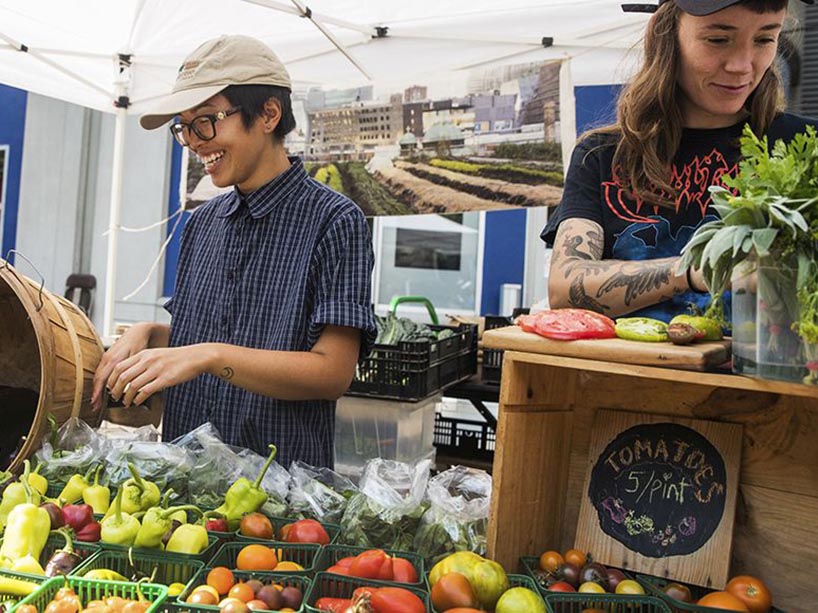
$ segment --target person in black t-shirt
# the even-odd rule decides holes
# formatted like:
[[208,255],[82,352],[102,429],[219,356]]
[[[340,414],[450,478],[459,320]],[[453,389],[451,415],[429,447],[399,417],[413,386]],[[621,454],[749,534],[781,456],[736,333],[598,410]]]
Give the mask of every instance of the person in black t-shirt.
[[758,134],[766,134],[771,146],[778,138],[787,141],[816,121],[783,112],[783,93],[774,65],[779,36],[787,14],[785,0],[662,0],[647,27],[644,43],[644,64],[618,99],[616,123],[584,135],[573,152],[562,200],[541,235],[553,251],[549,279],[550,306],[586,308],[614,317],[626,314],[653,317],[667,321],[686,308],[687,303],[707,304],[707,286],[698,270],[681,270],[679,254],[697,227],[715,216],[707,187],[719,183],[722,176],[736,174],[740,153],[738,140],[745,122]]

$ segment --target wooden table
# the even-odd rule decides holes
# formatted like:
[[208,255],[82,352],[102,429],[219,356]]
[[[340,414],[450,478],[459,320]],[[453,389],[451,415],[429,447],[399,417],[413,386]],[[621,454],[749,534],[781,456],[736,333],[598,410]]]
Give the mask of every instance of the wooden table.
[[[729,374],[714,374],[507,350],[504,357],[490,521],[488,532],[488,554],[506,567],[516,569],[520,555],[538,555],[547,548],[562,549],[573,547],[594,414],[600,408],[741,423],[744,428],[739,492],[731,561],[731,574],[747,573],[759,576],[769,583],[777,606],[788,611],[818,611],[818,469],[818,389],[804,385],[761,380]],[[500,341],[492,341],[491,331],[484,335],[485,345],[506,350]]]

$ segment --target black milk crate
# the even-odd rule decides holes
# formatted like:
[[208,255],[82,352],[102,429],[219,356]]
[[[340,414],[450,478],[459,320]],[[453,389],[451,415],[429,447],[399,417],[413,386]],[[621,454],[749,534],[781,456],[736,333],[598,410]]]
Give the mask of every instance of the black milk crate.
[[412,342],[402,342],[395,345],[376,344],[369,355],[358,366],[355,377],[347,394],[359,396],[410,401],[421,400],[451,385],[464,380],[476,373],[477,349],[477,326],[473,324],[462,324],[457,327],[433,325],[429,327],[436,331],[448,329],[454,332],[453,336],[436,341],[424,340]]
[[[486,383],[499,384],[501,379],[501,374],[503,355],[503,350],[499,349],[484,348],[483,349],[482,374],[482,381]],[[507,326],[512,325],[512,318],[504,316],[496,316],[486,315],[484,329],[486,331]]]
[[440,454],[479,460],[492,461],[495,447],[496,433],[487,422],[446,417],[438,412],[435,417],[434,436],[434,445]]

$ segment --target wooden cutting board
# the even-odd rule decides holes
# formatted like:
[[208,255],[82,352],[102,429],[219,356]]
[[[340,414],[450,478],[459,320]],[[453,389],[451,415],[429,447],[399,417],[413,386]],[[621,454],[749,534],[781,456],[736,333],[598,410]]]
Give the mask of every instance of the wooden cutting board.
[[551,340],[532,333],[524,332],[519,326],[510,326],[486,331],[482,337],[484,348],[511,350],[631,364],[678,368],[690,370],[706,370],[724,363],[730,358],[731,343],[729,339],[714,342],[696,343],[689,345],[675,345],[669,342],[657,343],[632,341],[618,338],[568,341]]

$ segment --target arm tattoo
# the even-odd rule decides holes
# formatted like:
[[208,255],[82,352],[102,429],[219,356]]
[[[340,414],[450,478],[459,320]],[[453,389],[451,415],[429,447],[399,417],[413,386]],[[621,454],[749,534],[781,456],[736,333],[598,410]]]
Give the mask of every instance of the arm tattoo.
[[586,236],[591,253],[591,259],[597,259],[601,258],[604,250],[604,236],[602,232],[595,229],[587,231]]
[[610,309],[610,307],[595,300],[585,292],[584,282],[585,274],[578,274],[570,284],[569,293],[569,305],[574,308],[579,308],[586,309],[602,313]]
[[671,281],[672,266],[667,264],[656,265],[648,267],[645,263],[640,263],[630,272],[624,269],[620,272],[616,273],[600,286],[597,297],[601,296],[618,288],[625,288],[624,305],[629,306],[638,296],[655,289],[660,289],[662,285],[669,285]]
[[230,367],[224,367],[221,372],[220,375],[223,379],[230,380],[234,375],[234,370]]

